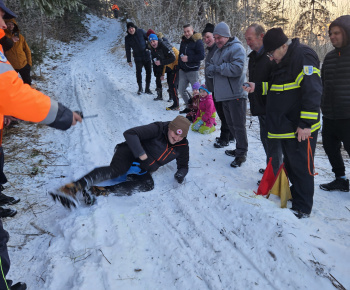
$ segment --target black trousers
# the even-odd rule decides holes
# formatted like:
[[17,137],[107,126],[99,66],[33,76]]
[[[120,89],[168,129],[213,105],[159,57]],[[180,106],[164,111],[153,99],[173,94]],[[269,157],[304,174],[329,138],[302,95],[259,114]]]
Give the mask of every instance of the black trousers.
[[167,76],[167,83],[169,88],[168,90],[170,98],[173,100],[174,104],[174,105],[178,106],[179,104],[178,91],[179,77],[178,70],[172,70],[168,69],[166,70]]
[[323,123],[322,134],[323,146],[332,167],[332,171],[334,172],[336,177],[345,176],[345,167],[343,159],[341,153],[341,143],[343,143],[344,147],[350,157],[350,119],[344,119],[334,120],[323,117]]
[[236,157],[242,157],[247,155],[248,147],[248,143],[246,127],[246,116],[247,100],[243,98],[238,98],[240,99],[236,99],[228,101],[223,101],[222,104],[227,124],[229,129],[231,133],[234,137],[236,141]]
[[11,283],[8,283],[11,281],[6,280],[6,276],[10,268],[10,261],[8,253],[7,245],[8,239],[9,241],[9,236],[8,232],[4,230],[3,225],[1,219],[0,220],[0,269],[1,273],[0,278],[0,289],[10,289]]
[[220,131],[221,129],[220,135],[220,139],[224,140],[225,141],[233,140],[234,138],[230,131],[230,130],[227,124],[225,115],[223,110],[222,103],[223,102],[216,102],[215,99],[214,93],[212,93],[216,110],[220,120],[221,120],[221,126]]
[[28,64],[22,68],[18,70],[15,71],[18,72],[20,74],[22,79],[25,84],[27,84],[31,85],[32,81],[30,74],[31,70],[31,66]]
[[260,115],[262,116],[258,116],[260,129],[260,138],[264,148],[265,154],[266,152],[266,163],[267,165],[271,156],[272,158],[272,162],[271,162],[275,176],[278,172],[279,168],[283,161],[283,159],[282,148],[280,139],[271,139],[267,137],[268,133],[266,125],[266,115]]
[[[313,206],[314,184],[314,176],[310,175],[308,169],[308,144],[307,140],[299,142],[296,137],[292,139],[281,139],[281,141],[284,158],[285,167],[290,181],[292,185],[291,190],[293,200],[292,205],[293,209],[300,210],[305,213],[310,214]],[[315,149],[317,141],[318,131],[311,133],[312,140],[310,138],[310,143],[312,151],[312,155],[314,156]],[[313,166],[310,160],[310,169],[312,174]]]
[[133,154],[128,145],[124,142],[116,146],[114,155],[111,162],[109,166],[100,167],[96,168],[87,174],[77,181],[83,188],[90,187],[93,185],[103,181],[119,177],[121,175],[125,174],[129,169],[134,161],[137,161]]
[[0,185],[5,184],[7,181],[7,179],[3,171],[4,165],[4,154],[2,146],[0,146]]
[[137,83],[142,86],[142,69],[144,66],[146,73],[146,87],[148,87],[149,88],[151,80],[152,67],[151,60],[146,60],[148,61],[139,61],[135,62],[136,68],[136,73]]

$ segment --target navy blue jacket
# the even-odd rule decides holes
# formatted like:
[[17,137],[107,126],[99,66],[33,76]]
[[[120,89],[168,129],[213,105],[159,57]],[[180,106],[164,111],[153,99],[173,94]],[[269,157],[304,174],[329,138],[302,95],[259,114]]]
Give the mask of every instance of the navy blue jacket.
[[184,36],[183,35],[182,40],[180,46],[180,56],[183,54],[188,56],[188,62],[184,63],[183,61],[182,63],[181,57],[179,57],[179,65],[182,70],[187,72],[188,71],[198,71],[200,67],[200,62],[204,59],[205,55],[203,42],[202,41],[202,37],[200,33],[195,33],[188,39]]
[[147,41],[147,35],[145,31],[136,27],[135,32],[132,36],[129,32],[125,38],[125,47],[127,59],[127,62],[131,62],[131,48],[133,51],[134,62],[145,61],[150,61],[151,59],[150,52],[147,48],[146,39]]

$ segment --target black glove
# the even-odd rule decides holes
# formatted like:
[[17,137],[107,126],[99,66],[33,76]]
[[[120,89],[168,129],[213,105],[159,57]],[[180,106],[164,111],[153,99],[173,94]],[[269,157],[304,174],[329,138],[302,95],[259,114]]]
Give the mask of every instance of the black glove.
[[177,182],[181,184],[183,182],[186,175],[186,174],[183,173],[178,171],[178,172],[175,173],[174,177],[177,181]]

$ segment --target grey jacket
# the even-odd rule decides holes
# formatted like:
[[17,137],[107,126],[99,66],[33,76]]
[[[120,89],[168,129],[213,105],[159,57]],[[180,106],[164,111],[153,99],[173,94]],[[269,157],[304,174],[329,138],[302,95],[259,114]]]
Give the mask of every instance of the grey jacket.
[[237,37],[233,38],[230,38],[228,42],[220,49],[218,48],[211,59],[209,64],[206,70],[209,77],[214,79],[214,94],[217,102],[227,101],[240,98],[247,98],[247,93],[243,90],[242,86],[246,79],[247,65],[247,59],[245,50],[242,44]]

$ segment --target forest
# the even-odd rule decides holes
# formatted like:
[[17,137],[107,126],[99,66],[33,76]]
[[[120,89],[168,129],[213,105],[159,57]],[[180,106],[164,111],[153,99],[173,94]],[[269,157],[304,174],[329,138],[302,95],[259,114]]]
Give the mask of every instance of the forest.
[[83,24],[86,14],[90,13],[98,16],[113,17],[111,6],[116,3],[119,7],[120,21],[132,20],[137,26],[147,30],[151,28],[166,35],[174,44],[179,43],[182,35],[182,26],[190,22],[199,33],[207,22],[216,23],[224,21],[230,25],[232,34],[243,40],[245,29],[250,24],[256,22],[262,23],[268,29],[274,27],[282,27],[290,38],[299,37],[302,42],[311,46],[318,54],[321,60],[331,48],[328,36],[328,24],[338,16],[350,13],[350,5],[348,1],[338,0],[236,0],[229,1],[225,0],[139,0],[124,0],[123,2],[106,0],[6,0],[6,5],[18,14],[17,20],[22,33],[26,38],[33,53],[34,65],[40,64],[43,60],[48,51],[47,40],[51,38],[65,42],[80,39],[88,34]]

